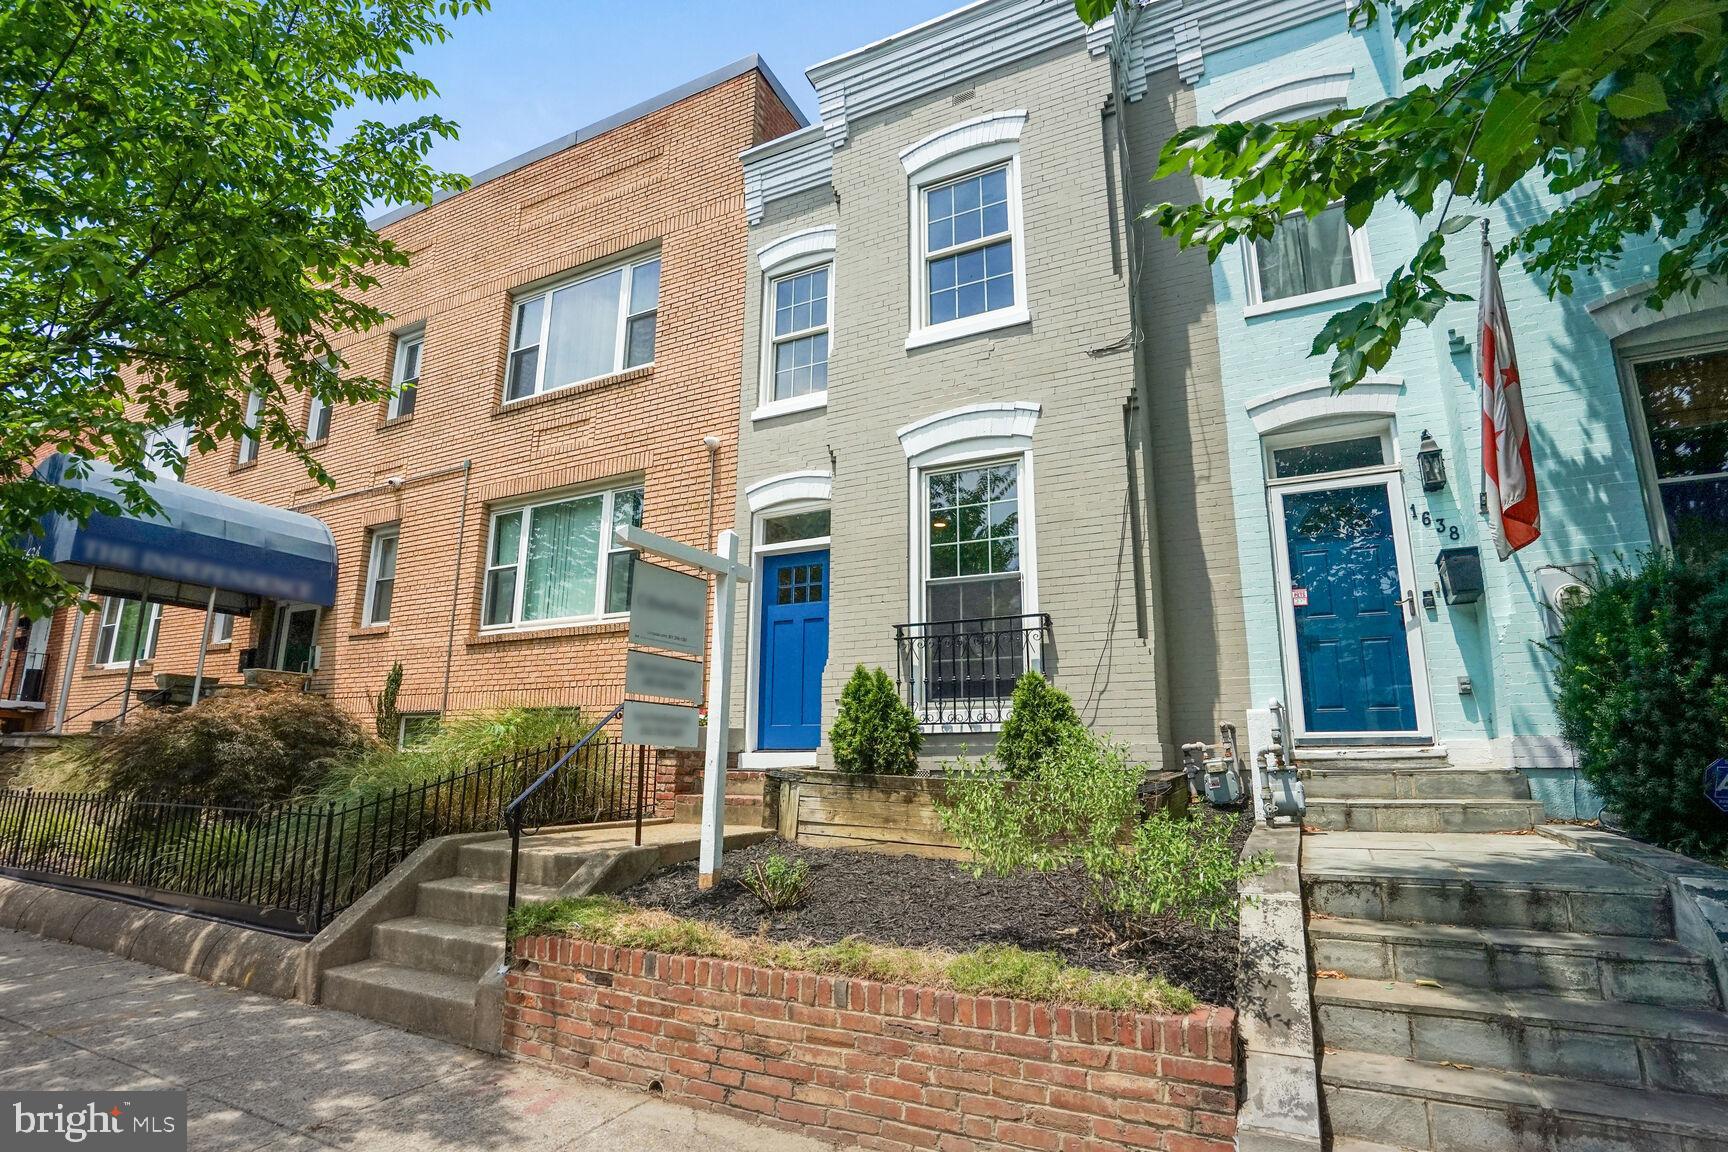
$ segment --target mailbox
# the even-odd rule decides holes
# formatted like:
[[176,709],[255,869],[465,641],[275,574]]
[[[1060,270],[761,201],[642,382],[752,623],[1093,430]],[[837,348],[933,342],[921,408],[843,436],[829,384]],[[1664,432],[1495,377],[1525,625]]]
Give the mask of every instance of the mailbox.
[[1439,579],[1445,602],[1449,605],[1471,604],[1481,600],[1484,590],[1484,576],[1478,547],[1473,546],[1441,549],[1437,557]]

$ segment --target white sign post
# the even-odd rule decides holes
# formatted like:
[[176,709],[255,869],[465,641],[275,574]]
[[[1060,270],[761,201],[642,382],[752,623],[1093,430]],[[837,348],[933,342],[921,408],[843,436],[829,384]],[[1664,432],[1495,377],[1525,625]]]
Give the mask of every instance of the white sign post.
[[[730,529],[720,532],[713,554],[627,524],[615,530],[618,543],[714,574],[715,592],[711,622],[714,648],[708,667],[708,711],[700,836],[699,887],[711,888],[722,863],[724,831],[724,790],[728,750],[734,612],[738,584],[751,581],[750,566],[737,562],[738,535]],[[633,581],[631,641],[700,655],[700,638],[692,652],[688,640],[688,596],[677,583],[691,578],[649,565],[638,565]],[[679,578],[675,581],[649,575],[653,605],[646,610],[639,640],[636,603],[644,571]],[[684,624],[675,627],[667,617],[683,617]]]

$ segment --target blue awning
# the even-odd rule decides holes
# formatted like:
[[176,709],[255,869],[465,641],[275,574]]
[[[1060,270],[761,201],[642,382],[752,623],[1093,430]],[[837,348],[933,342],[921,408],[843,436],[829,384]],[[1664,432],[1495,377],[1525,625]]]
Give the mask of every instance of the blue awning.
[[[72,518],[54,515],[43,520],[44,537],[24,543],[54,564],[64,577],[81,586],[89,577],[94,594],[139,598],[147,592],[151,601],[203,609],[213,588],[217,591],[216,610],[245,615],[269,598],[328,607],[334,605],[337,570],[335,542],[330,527],[313,517],[186,484],[170,477],[142,483],[162,511],[154,517],[93,515],[82,528]],[[87,462],[76,476],[69,474],[70,458],[58,453],[37,466],[35,476],[50,483],[109,497],[123,504],[116,469],[100,461]]]

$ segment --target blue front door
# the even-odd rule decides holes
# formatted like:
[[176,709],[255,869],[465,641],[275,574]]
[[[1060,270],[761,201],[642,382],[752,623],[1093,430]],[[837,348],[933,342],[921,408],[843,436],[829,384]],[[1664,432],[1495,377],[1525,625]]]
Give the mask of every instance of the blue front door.
[[1386,483],[1367,484],[1284,494],[1282,499],[1297,653],[1306,732],[1312,733],[1415,733],[1418,723],[1392,513]]
[[829,616],[828,551],[824,550],[766,557],[763,564],[759,674],[759,747],[763,749],[815,749],[820,741],[821,711],[821,680],[827,657]]

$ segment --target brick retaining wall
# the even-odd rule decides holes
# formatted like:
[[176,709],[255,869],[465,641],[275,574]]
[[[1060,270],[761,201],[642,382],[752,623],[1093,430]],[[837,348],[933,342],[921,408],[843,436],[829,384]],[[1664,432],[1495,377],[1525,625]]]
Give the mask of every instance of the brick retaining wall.
[[665,1096],[827,1139],[885,1150],[938,1148],[950,1152],[999,1147],[1061,1152],[1097,1152],[1122,1146],[1177,1152],[1230,1152],[1236,1117],[1236,1019],[1231,1009],[1203,1007],[1183,1017],[1081,1009],[754,967],[746,964],[612,948],[553,936],[519,940],[506,988],[504,1050],[518,1059],[660,1090]]

